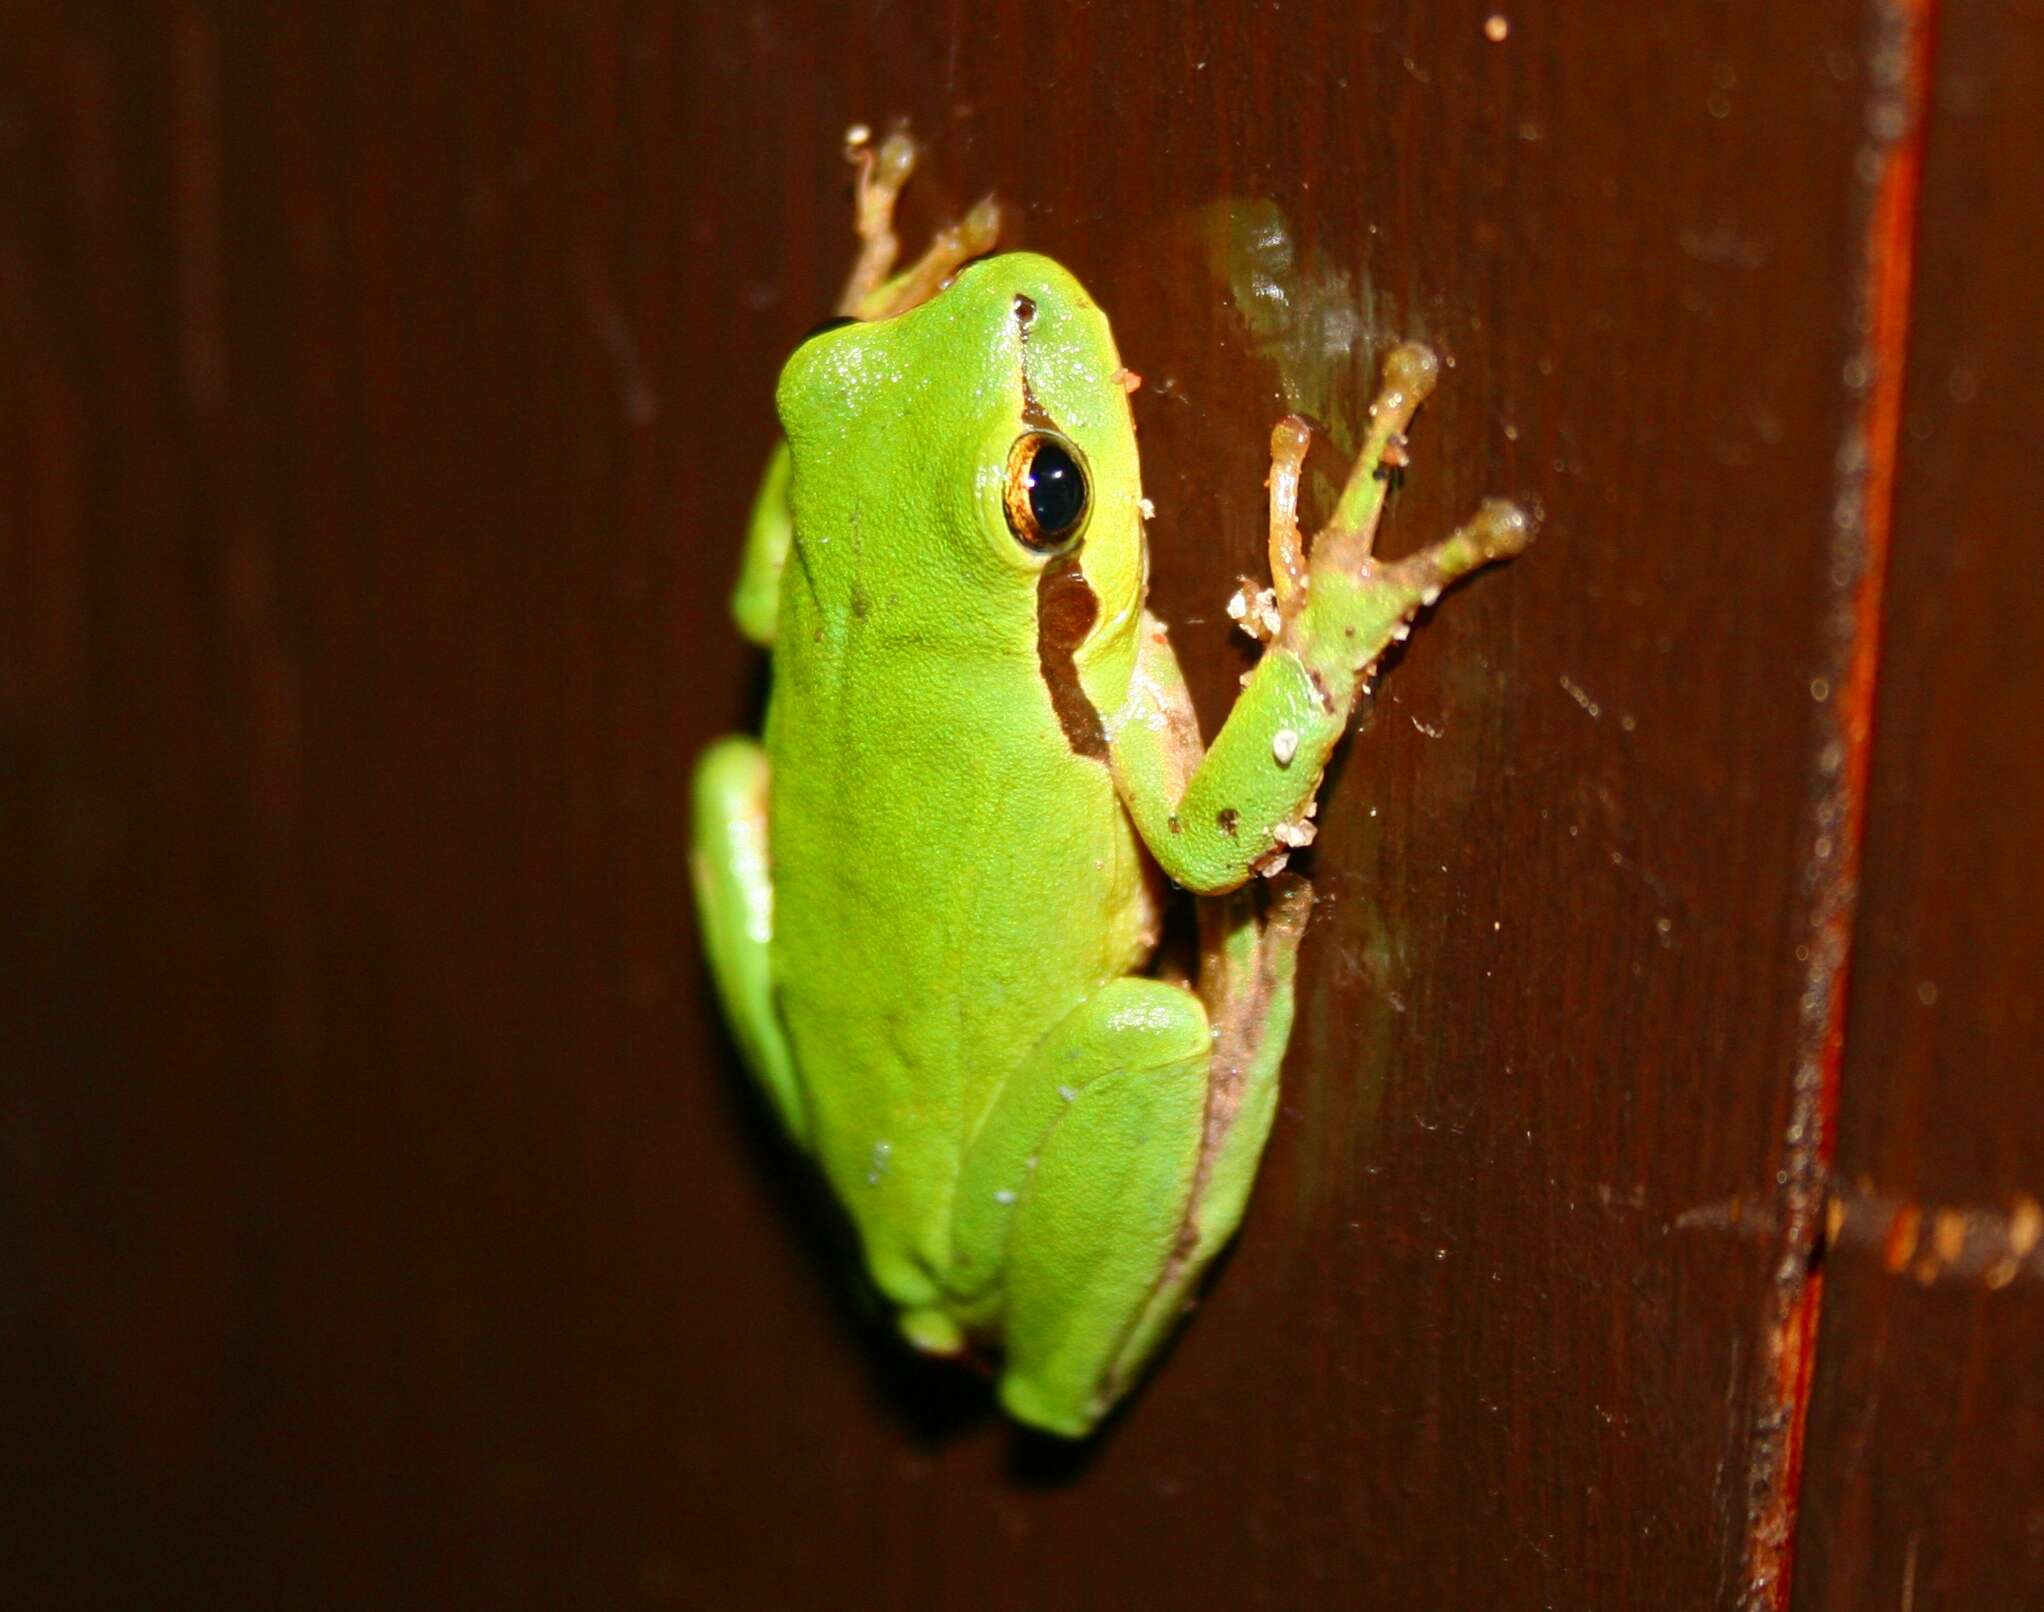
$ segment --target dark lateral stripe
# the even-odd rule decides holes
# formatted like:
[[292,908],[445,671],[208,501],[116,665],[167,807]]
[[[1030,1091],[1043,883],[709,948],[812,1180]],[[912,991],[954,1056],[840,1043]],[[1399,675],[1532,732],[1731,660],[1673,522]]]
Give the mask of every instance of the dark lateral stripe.
[[1095,759],[1106,759],[1107,747],[1101,719],[1082,689],[1073,657],[1093,625],[1098,611],[1097,600],[1080,567],[1076,554],[1050,564],[1040,575],[1037,607],[1039,666],[1061,728],[1073,753]]
[[1025,423],[1034,429],[1054,431],[1060,430],[1035,396],[1029,382],[1027,364],[1027,341],[1031,324],[1037,310],[1034,302],[1027,296],[1018,294],[1014,299],[1013,312],[1017,325],[1021,348],[1020,363],[1022,394],[1022,414]]
[[[1075,653],[1095,622],[1099,607],[1075,553],[1047,566],[1040,576],[1038,591],[1038,649],[1040,670],[1062,730],[1073,753],[1104,761],[1108,751],[1100,717],[1083,691],[1075,667]],[[1034,429],[1058,430],[1031,390],[1027,373],[1027,337],[1037,306],[1025,295],[1017,295],[1012,306],[1022,346],[1021,374],[1024,422]]]

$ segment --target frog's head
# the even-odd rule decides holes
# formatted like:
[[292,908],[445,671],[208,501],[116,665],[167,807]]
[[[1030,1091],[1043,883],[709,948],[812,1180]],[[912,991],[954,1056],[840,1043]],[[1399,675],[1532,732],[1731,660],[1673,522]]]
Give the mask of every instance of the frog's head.
[[865,608],[884,602],[918,639],[955,641],[968,634],[1035,654],[1048,634],[1082,669],[1100,644],[1131,639],[1142,600],[1145,562],[1137,456],[1127,388],[1106,318],[1070,273],[1042,256],[1014,252],[972,264],[940,295],[891,320],[843,323],[811,338],[789,359],[778,388],[778,408],[793,454],[797,530],[826,550],[806,560],[855,577]]

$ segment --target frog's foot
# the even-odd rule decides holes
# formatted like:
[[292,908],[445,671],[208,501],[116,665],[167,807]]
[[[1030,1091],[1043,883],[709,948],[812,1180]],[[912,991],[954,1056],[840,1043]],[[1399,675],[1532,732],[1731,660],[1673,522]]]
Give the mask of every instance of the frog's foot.
[[905,129],[896,128],[876,147],[866,125],[856,125],[846,134],[846,155],[859,169],[855,208],[855,228],[861,247],[838,303],[839,315],[863,319],[886,319],[916,306],[942,288],[960,267],[991,249],[998,235],[1001,211],[992,195],[983,198],[967,214],[939,229],[921,258],[901,275],[893,273],[901,246],[894,228],[895,207],[919,156],[918,146]]
[[1475,516],[1446,539],[1401,561],[1377,562],[1371,556],[1390,471],[1406,464],[1406,427],[1439,378],[1439,361],[1429,348],[1406,342],[1386,360],[1384,381],[1371,408],[1369,430],[1331,518],[1306,549],[1297,520],[1298,486],[1312,431],[1304,418],[1288,415],[1272,431],[1269,516],[1270,586],[1259,590],[1246,579],[1229,603],[1228,612],[1249,635],[1267,643],[1284,642],[1316,669],[1324,669],[1337,635],[1352,652],[1334,656],[1359,672],[1406,632],[1411,617],[1454,581],[1494,560],[1519,553],[1532,541],[1536,522],[1522,507],[1501,499],[1486,499]]

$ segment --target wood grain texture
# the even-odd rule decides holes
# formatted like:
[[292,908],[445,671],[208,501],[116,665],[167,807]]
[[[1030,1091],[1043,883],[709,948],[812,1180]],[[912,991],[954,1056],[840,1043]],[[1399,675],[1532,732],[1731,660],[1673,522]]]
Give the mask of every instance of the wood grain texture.
[[2044,546],[2034,447],[2044,432],[2044,389],[2026,333],[2044,325],[2044,213],[2044,9],[2033,3],[1950,5],[1941,19],[1919,246],[1862,893],[1841,1092],[1834,1244],[1828,1255],[1795,1598],[1797,1608],[2011,1608],[2044,1605],[2044,1101],[2044,1025],[2037,998],[2044,967],[2044,817],[2038,805],[2044,754]]
[[[24,1606],[1732,1607],[1807,932],[1806,819],[1823,725],[1837,449],[1851,406],[1866,4],[15,5],[0,10],[0,1592]],[[1078,1452],[1015,1439],[971,1377],[903,1357],[845,1275],[841,1230],[741,1088],[699,966],[681,834],[692,754],[753,716],[760,687],[724,616],[743,514],[770,438],[779,359],[824,311],[846,265],[845,126],[906,116],[930,144],[910,235],[992,187],[1011,205],[1010,241],[1053,253],[1090,285],[1145,383],[1136,397],[1162,612],[1210,728],[1246,662],[1222,602],[1259,562],[1268,426],[1309,398],[1340,442],[1399,336],[1450,359],[1384,545],[1416,546],[1492,491],[1538,500],[1540,546],[1456,591],[1406,647],[1367,709],[1322,807],[1322,897],[1263,1182],[1201,1312],[1128,1413]],[[2014,505],[1981,502],[1975,537],[1929,542],[1988,410],[1926,414],[1908,610],[2016,612]],[[1875,816],[1867,929],[1968,946],[1958,891],[1920,870],[1989,853],[1897,783]],[[1967,701],[2035,719],[1981,638],[1941,681],[1930,615],[1891,766],[1963,765]],[[2037,1144],[1899,1163],[1879,1127],[1847,1138],[1882,1190],[1985,1194]],[[2035,313],[2032,264],[1963,279],[1979,202],[1951,192],[1952,283]],[[1976,965],[2021,1001],[2029,938],[1901,963],[1949,989]],[[1943,1104],[1930,1042],[1892,1075],[1875,1047],[1864,1079]],[[2035,1022],[1948,1045],[2011,1070]],[[1995,1321],[1937,1311],[1983,1351],[2009,1347]]]

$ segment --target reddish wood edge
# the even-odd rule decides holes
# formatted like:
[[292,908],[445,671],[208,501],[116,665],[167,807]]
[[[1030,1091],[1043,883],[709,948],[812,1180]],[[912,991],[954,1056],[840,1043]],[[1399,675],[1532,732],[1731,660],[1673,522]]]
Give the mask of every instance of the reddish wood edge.
[[1822,1316],[1822,1240],[1840,1097],[1849,978],[1891,534],[1929,82],[1939,0],[1878,0],[1871,22],[1866,145],[1873,172],[1868,194],[1857,346],[1846,371],[1858,394],[1840,455],[1838,515],[1832,551],[1836,617],[1826,662],[1834,689],[1818,724],[1809,847],[1814,880],[1796,1071],[1778,1181],[1776,1261],[1760,1338],[1741,1605],[1745,1612],[1785,1612],[1791,1595],[1806,1426]]

